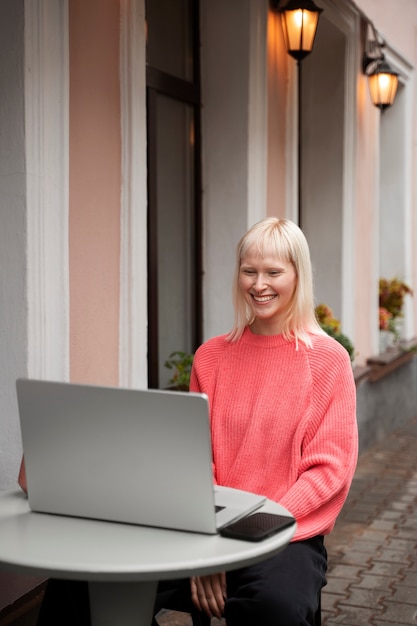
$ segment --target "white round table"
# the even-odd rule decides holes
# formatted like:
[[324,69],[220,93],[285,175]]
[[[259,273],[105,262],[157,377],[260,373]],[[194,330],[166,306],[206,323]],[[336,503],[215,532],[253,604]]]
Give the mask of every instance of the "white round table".
[[[158,580],[180,578],[230,570],[261,561],[279,552],[293,537],[295,526],[281,531],[272,537],[256,543],[224,538],[219,535],[209,535],[36,513],[31,512],[26,496],[20,491],[0,492],[0,567],[24,573],[57,578],[89,581],[92,622],[93,626],[150,626]],[[283,514],[289,513],[278,504],[268,501],[261,510]]]

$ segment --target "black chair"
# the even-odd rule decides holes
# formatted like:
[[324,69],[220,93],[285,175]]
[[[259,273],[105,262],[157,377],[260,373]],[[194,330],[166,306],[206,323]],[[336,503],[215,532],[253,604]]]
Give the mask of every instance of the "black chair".
[[210,626],[211,620],[206,614],[202,613],[201,613],[197,615],[192,615],[192,620],[193,626]]
[[321,595],[320,593],[319,599],[319,603],[318,608],[315,615],[314,614],[313,620],[311,626],[321,626]]
[[[206,614],[200,613],[192,615],[193,626],[210,626],[211,620]],[[310,626],[321,626],[321,595],[319,598],[319,605],[316,613]]]

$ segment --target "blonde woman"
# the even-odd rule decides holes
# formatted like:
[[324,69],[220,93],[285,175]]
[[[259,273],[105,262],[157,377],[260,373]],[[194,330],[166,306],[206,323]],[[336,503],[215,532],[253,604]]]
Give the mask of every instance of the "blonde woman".
[[317,611],[321,588],[326,584],[327,561],[323,538],[331,531],[349,490],[357,459],[356,392],[349,355],[345,349],[321,330],[315,318],[311,262],[307,242],[301,230],[291,221],[269,217],[254,225],[238,243],[233,290],[235,321],[230,333],[209,340],[196,351],[191,379],[191,390],[205,393],[209,396],[213,457],[213,476],[216,483],[265,495],[287,508],[297,520],[297,531],[291,544],[278,555],[260,564],[232,572],[193,578],[191,582],[191,596],[195,607],[209,616],[226,616],[227,626],[307,626]]

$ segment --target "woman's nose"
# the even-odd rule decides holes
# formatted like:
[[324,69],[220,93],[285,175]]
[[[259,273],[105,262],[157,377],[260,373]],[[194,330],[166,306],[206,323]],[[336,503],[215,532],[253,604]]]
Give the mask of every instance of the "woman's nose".
[[258,274],[256,278],[254,286],[256,290],[256,291],[260,292],[261,291],[265,288],[265,278],[262,274]]

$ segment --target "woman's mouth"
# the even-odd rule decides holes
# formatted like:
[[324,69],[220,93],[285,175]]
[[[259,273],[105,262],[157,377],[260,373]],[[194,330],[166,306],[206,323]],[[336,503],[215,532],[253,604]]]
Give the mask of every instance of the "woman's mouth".
[[263,303],[268,302],[272,300],[276,297],[276,294],[266,295],[262,295],[262,296],[251,294],[251,295],[255,302],[259,303]]

